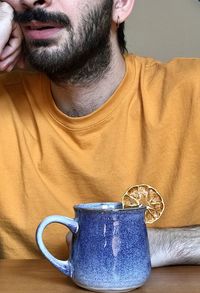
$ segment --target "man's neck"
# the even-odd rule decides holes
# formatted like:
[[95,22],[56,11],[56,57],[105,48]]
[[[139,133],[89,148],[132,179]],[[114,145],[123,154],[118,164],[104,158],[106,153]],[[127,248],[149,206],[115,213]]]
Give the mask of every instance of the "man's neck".
[[102,106],[109,98],[114,92],[122,80],[125,74],[125,62],[123,57],[119,52],[113,55],[109,68],[104,77],[97,81],[86,87],[78,85],[59,85],[52,82],[51,87],[53,97],[56,104],[59,109],[60,110],[67,115],[73,117],[79,117],[87,115],[93,112]]

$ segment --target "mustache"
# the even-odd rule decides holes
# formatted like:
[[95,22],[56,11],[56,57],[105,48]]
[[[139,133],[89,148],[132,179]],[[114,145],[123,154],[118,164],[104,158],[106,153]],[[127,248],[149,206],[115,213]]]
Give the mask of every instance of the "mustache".
[[68,16],[63,13],[52,12],[48,12],[40,8],[36,8],[38,9],[23,11],[25,12],[14,12],[14,21],[20,24],[23,24],[28,23],[32,21],[37,21],[46,23],[49,22],[53,22],[53,23],[67,27],[71,27],[71,23],[69,18],[68,17]]

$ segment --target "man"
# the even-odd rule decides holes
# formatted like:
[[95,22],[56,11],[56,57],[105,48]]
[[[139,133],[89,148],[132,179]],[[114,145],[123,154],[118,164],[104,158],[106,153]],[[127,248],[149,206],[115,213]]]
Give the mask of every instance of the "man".
[[[199,206],[200,142],[199,104],[200,90],[199,78],[200,70],[200,61],[196,59],[176,59],[164,65],[152,59],[124,54],[123,23],[131,12],[134,5],[134,0],[78,0],[74,1],[60,0],[7,0],[0,4],[0,71],[10,71],[16,66],[22,66],[24,61],[37,71],[17,70],[0,75],[0,140],[0,193],[0,232],[1,258],[31,258],[38,257],[39,253],[36,247],[34,237],[37,226],[44,217],[53,214],[73,216],[73,205],[81,202],[100,201],[118,201],[126,189],[132,185],[143,183],[152,185],[162,194],[166,207],[162,218],[148,229],[152,266],[158,266],[176,264],[200,264],[200,210]],[[46,237],[47,245],[56,256],[64,257],[65,253],[60,245],[64,232],[55,227]]]

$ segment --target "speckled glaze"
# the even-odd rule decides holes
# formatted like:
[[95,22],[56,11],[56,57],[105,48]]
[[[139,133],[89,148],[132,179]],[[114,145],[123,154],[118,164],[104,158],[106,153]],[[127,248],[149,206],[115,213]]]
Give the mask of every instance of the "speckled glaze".
[[[142,286],[150,275],[151,268],[148,241],[146,227],[144,219],[145,208],[126,209],[122,209],[121,203],[94,203],[90,204],[81,204],[74,207],[75,211],[75,219],[71,219],[63,216],[51,216],[46,218],[38,227],[36,234],[37,243],[44,256],[56,267],[65,274],[71,277],[76,284],[89,290],[100,292],[126,292]],[[65,261],[58,260],[49,253],[42,240],[42,233],[46,226],[54,222],[60,223],[67,226],[73,232],[72,246],[69,260]]]

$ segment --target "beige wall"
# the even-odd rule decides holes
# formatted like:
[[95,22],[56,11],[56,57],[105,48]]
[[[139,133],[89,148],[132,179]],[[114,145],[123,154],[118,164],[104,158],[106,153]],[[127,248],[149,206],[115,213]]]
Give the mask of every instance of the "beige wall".
[[129,52],[133,52],[138,55],[149,56],[162,60],[167,60],[176,57],[200,57],[200,2],[197,0],[135,0],[136,2],[134,10],[132,14],[126,22],[126,38]]

